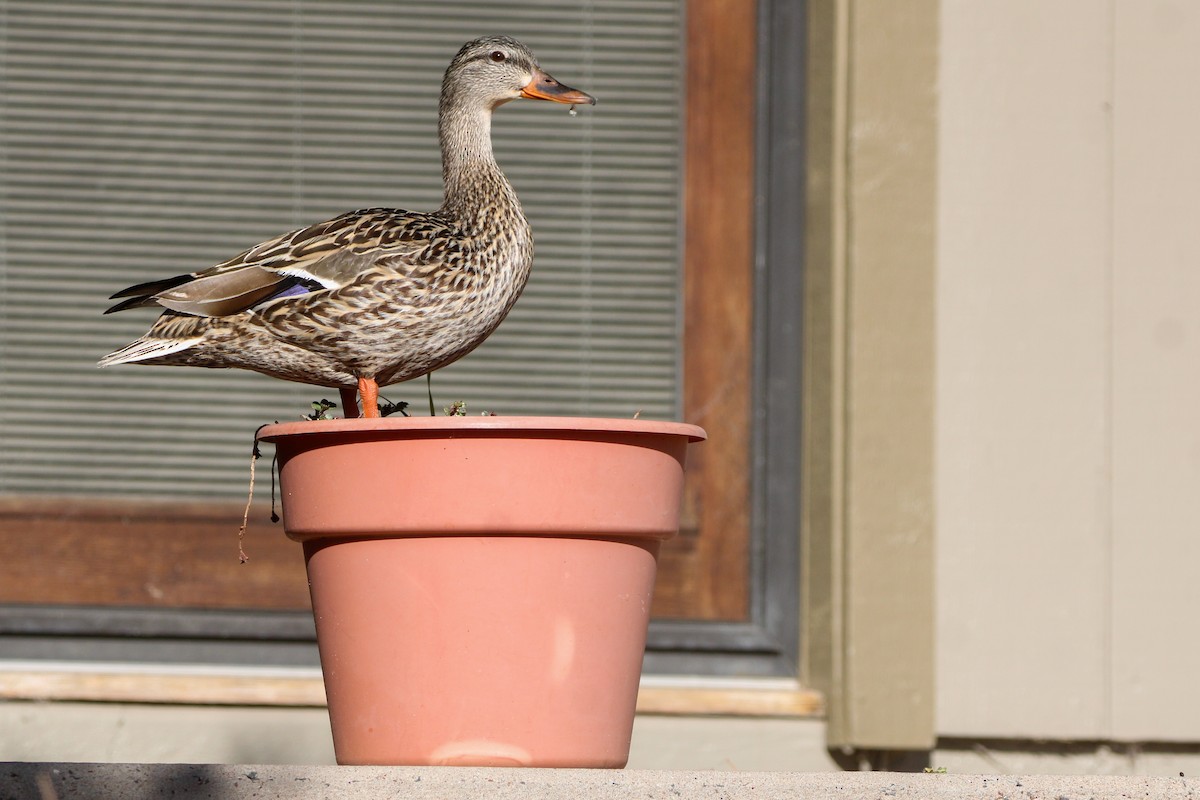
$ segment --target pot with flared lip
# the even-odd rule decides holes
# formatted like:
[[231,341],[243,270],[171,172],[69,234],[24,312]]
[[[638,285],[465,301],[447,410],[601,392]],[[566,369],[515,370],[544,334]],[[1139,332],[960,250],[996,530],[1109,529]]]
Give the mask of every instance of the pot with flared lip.
[[706,438],[698,426],[654,421],[539,417],[431,418],[307,421],[266,426],[258,437],[277,446],[286,534],[304,546],[336,755],[341,764],[616,767],[626,764],[660,544],[677,532],[687,447]]

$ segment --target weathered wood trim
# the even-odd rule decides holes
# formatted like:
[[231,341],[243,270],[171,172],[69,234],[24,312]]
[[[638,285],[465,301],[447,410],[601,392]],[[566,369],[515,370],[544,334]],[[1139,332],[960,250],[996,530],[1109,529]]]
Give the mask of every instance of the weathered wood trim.
[[254,506],[242,545],[250,560],[240,564],[238,534],[243,511],[239,504],[67,498],[4,498],[0,499],[0,591],[0,603],[17,603],[164,608],[245,608],[287,610],[309,608],[307,581],[300,547],[283,536],[282,526],[270,523],[268,507]]
[[[156,671],[152,669],[54,669],[0,669],[0,700],[69,701],[214,705],[322,707],[327,703],[319,669],[242,672],[232,670]],[[725,686],[718,682],[674,685],[668,680],[659,679],[639,689],[637,713],[793,717],[818,716],[823,710],[821,695],[797,686],[777,686],[774,681],[757,687],[750,680],[735,686]]]
[[690,452],[684,516],[696,526],[663,549],[662,566],[665,578],[656,594],[654,611],[661,616],[745,621],[749,616],[752,367],[753,359],[755,98],[757,20],[755,3],[744,0],[692,0],[687,5],[684,201],[683,419],[705,427],[709,440]]

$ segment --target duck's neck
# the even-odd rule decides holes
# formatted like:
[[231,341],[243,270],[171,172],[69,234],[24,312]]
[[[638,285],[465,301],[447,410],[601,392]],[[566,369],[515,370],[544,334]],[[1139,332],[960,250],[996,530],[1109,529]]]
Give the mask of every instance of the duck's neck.
[[495,161],[491,139],[491,112],[486,109],[469,109],[451,104],[444,104],[439,119],[439,137],[442,154],[442,168],[445,192],[440,212],[474,228],[483,228],[490,221],[521,213],[515,192]]

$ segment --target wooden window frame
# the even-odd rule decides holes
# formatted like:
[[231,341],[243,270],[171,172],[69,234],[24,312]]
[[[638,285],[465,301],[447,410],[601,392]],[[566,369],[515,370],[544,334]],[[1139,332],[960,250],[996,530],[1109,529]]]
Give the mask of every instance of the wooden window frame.
[[[803,168],[804,4],[770,0],[692,0],[687,3],[687,75],[684,237],[684,419],[705,426],[711,436],[692,461],[679,547],[666,548],[661,568],[668,588],[658,599],[645,660],[648,673],[796,677],[799,652],[799,570],[800,314],[802,290]],[[0,631],[8,657],[135,661],[280,664],[315,664],[311,615],[293,609],[307,602],[300,549],[262,521],[252,525],[246,547],[261,568],[240,569],[230,527],[242,510],[231,504],[0,498],[0,541],[7,556],[0,565],[6,605],[0,607]],[[30,580],[28,564],[62,565],[62,571]],[[69,606],[44,593],[48,582],[63,589]],[[130,597],[127,576],[141,578]]]

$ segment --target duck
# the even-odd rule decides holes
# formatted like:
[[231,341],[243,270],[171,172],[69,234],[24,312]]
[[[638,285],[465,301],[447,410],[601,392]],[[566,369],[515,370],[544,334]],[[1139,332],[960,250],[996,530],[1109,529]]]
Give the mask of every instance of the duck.
[[118,301],[105,314],[150,306],[163,309],[146,334],[99,360],[99,367],[136,364],[246,369],[285,380],[338,389],[347,417],[361,417],[379,418],[378,388],[427,375],[469,354],[494,332],[523,292],[533,263],[533,234],[515,191],[495,160],[491,138],[492,113],[500,106],[522,98],[572,105],[595,105],[595,97],[562,84],[542,69],[532,50],[512,37],[493,35],[466,42],[450,62],[441,85],[438,122],[444,189],[442,206],[428,213],[386,208],[359,209],[264,241],[215,266],[195,272],[131,286],[110,296]]

